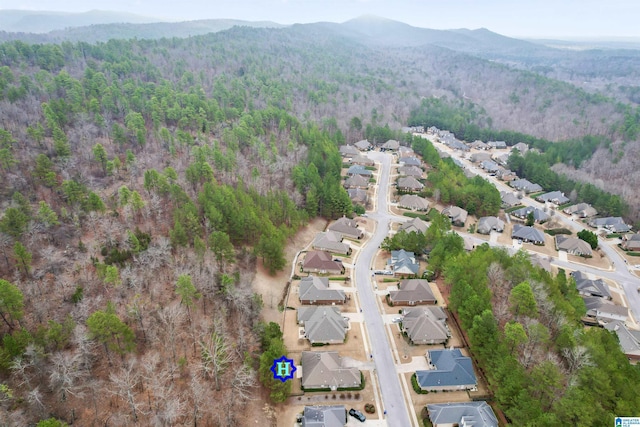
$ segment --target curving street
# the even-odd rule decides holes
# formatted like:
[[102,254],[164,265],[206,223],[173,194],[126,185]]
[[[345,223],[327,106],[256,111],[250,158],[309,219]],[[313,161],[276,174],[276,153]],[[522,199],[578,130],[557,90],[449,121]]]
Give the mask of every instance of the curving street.
[[[407,402],[411,402],[410,387],[404,389],[399,376],[392,352],[392,344],[384,326],[383,314],[379,311],[376,296],[371,282],[373,261],[383,240],[388,235],[392,222],[405,222],[407,218],[389,212],[389,180],[393,155],[381,152],[373,151],[367,155],[380,165],[377,190],[374,202],[374,211],[367,213],[377,224],[371,237],[361,249],[354,267],[355,282],[369,339],[373,361],[380,388],[383,408],[386,412],[387,426],[417,426],[418,421],[413,407],[408,407]],[[616,282],[623,290],[634,318],[640,320],[640,296],[637,290],[640,283],[640,279],[631,273],[623,259],[611,244],[599,239],[600,246],[612,263],[614,268],[606,270],[554,258],[551,263],[558,267],[585,272]],[[513,190],[468,162],[456,153],[445,148],[451,155],[460,159],[473,172],[482,176],[494,184],[499,189]],[[567,227],[579,230],[585,227],[563,214],[559,214],[555,217],[561,220]],[[526,196],[522,201],[527,205],[542,207],[542,204]],[[463,236],[467,236],[481,243],[488,243],[468,233],[457,231]],[[489,243],[496,246],[505,246],[495,243]]]

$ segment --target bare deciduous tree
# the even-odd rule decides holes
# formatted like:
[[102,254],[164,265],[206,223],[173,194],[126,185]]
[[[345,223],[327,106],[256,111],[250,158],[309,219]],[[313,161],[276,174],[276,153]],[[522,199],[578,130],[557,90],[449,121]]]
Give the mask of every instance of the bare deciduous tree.
[[86,377],[88,373],[82,366],[82,358],[78,353],[62,352],[56,352],[51,357],[51,371],[49,377],[49,384],[52,390],[60,395],[60,401],[66,401],[67,395],[80,396],[82,392],[82,380]]

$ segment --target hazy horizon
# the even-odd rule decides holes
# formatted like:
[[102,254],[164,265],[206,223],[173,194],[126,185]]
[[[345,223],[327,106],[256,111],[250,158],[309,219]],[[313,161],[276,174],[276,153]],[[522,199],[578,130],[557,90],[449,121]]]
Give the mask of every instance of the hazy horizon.
[[617,39],[621,41],[640,38],[640,29],[635,22],[640,13],[640,3],[629,0],[613,0],[606,3],[593,0],[526,0],[515,2],[508,0],[490,0],[479,2],[472,0],[454,0],[447,2],[426,0],[294,0],[187,0],[180,2],[141,0],[59,0],[52,9],[50,0],[0,0],[0,10],[23,10],[80,13],[96,10],[126,12],[163,21],[186,21],[204,19],[236,19],[250,21],[271,21],[281,24],[307,23],[324,21],[343,22],[365,15],[374,15],[406,23],[413,26],[432,29],[485,28],[503,35],[522,38],[558,38],[570,40]]

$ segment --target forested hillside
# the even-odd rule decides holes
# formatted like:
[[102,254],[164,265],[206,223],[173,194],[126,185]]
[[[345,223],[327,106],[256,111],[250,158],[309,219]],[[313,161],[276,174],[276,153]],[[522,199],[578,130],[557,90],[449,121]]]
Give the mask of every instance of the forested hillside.
[[[341,161],[337,146],[364,138],[375,142],[394,137],[423,99],[435,97],[453,105],[462,100],[478,128],[508,129],[554,140],[599,133],[614,139],[622,135],[623,119],[635,120],[629,111],[604,98],[563,83],[435,46],[380,47],[324,25],[299,25],[281,29],[240,28],[186,39],[114,40],[104,43],[30,44],[20,40],[0,44],[0,301],[1,333],[0,366],[3,420],[12,425],[26,425],[51,416],[79,424],[245,425],[242,410],[249,397],[261,398],[257,386],[259,342],[265,328],[258,320],[262,302],[250,287],[257,262],[274,272],[283,267],[283,244],[307,219],[320,215],[330,218],[352,213],[351,201],[340,185]],[[433,185],[439,185],[456,173],[444,166]],[[466,188],[482,188],[481,183],[469,182]]]

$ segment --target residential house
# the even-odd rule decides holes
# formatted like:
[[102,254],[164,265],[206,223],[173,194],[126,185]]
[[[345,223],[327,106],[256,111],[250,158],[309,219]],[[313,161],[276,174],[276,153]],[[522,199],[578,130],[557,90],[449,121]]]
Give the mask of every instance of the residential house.
[[428,362],[434,369],[416,371],[416,377],[418,384],[423,391],[440,391],[467,390],[474,389],[477,385],[477,379],[473,367],[471,358],[463,356],[460,349],[456,348],[452,349],[448,349],[428,350],[427,355]]
[[580,271],[575,271],[569,274],[574,280],[579,294],[585,296],[589,296],[603,298],[609,300],[613,299],[609,289],[602,279],[589,279],[586,274]]
[[305,406],[302,414],[301,427],[344,427],[347,423],[347,412],[344,405],[334,405],[330,406]]
[[471,150],[470,149],[468,145],[456,139],[454,139],[447,144],[450,148],[455,150],[467,152]]
[[302,389],[325,389],[335,391],[340,389],[361,387],[361,373],[356,367],[345,367],[343,360],[336,351],[303,351],[301,356],[302,384]]
[[419,191],[423,189],[424,185],[411,175],[406,177],[400,177],[397,182],[397,188],[402,191],[408,191],[415,192]]
[[628,317],[628,310],[627,308],[613,303],[603,298],[587,296],[582,296],[587,310],[585,317],[592,322],[602,325],[617,320],[625,322]]
[[640,331],[630,330],[627,327],[622,321],[613,321],[604,326],[606,329],[616,334],[621,347],[625,355],[631,360],[640,360]]
[[520,154],[524,154],[529,150],[529,146],[526,143],[520,142],[512,146],[512,152],[517,150],[518,152],[519,150]]
[[563,192],[559,191],[553,191],[551,192],[545,193],[536,197],[536,201],[537,200],[543,203],[547,202],[552,203],[556,205],[562,205],[567,203],[571,200],[565,196]]
[[355,164],[351,166],[350,166],[347,171],[347,176],[353,176],[358,175],[362,176],[366,178],[371,178],[373,174],[373,172],[362,165]]
[[485,160],[480,163],[480,167],[486,171],[490,174],[495,174],[501,167],[495,162],[491,160]]
[[414,166],[421,167],[422,163],[419,159],[414,156],[408,156],[404,157],[400,157],[398,161],[398,163],[402,166]]
[[310,276],[301,278],[299,285],[299,297],[301,304],[314,305],[323,305],[344,304],[346,301],[346,296],[344,291],[337,289],[330,289],[328,278],[324,277]]
[[412,176],[415,178],[421,178],[423,175],[423,170],[416,166],[403,166],[398,169],[398,173],[402,176]]
[[403,310],[402,325],[402,332],[407,334],[407,336],[413,345],[423,345],[446,344],[451,335],[446,323],[447,316],[443,308],[435,306],[433,307],[423,307],[407,309]]
[[334,260],[331,253],[326,251],[319,251],[315,250],[307,252],[307,253],[302,264],[302,271],[306,273],[331,274],[344,274],[345,268],[340,260]]
[[492,156],[493,160],[499,164],[503,166],[507,166],[510,155],[509,153],[497,153]]
[[501,194],[502,206],[504,208],[508,208],[520,205],[522,201],[518,198],[516,194],[511,192],[501,191],[500,194]]
[[399,149],[400,145],[401,144],[397,141],[393,139],[389,140],[381,146],[381,151],[396,151]]
[[528,194],[533,193],[539,192],[543,190],[539,184],[532,183],[526,179],[516,179],[518,180],[511,181],[509,185],[513,188],[523,191]]
[[463,237],[462,235],[463,243],[463,249],[468,252],[474,251],[475,247],[475,242],[471,236],[464,235]]
[[426,406],[431,423],[433,427],[451,427],[455,426],[466,427],[498,427],[498,421],[491,407],[484,401],[472,401],[470,402],[448,403],[430,404]]
[[428,225],[425,221],[417,217],[405,222],[400,225],[399,230],[404,231],[408,233],[414,232],[419,233],[423,233],[427,231]]
[[405,157],[415,157],[413,149],[409,147],[404,146],[400,146],[398,150],[398,155],[400,158]]
[[367,189],[369,185],[369,179],[368,179],[361,175],[355,175],[347,178],[344,183],[344,187],[347,189]]
[[505,182],[509,182],[518,179],[516,173],[510,170],[501,167],[501,168],[496,171],[495,174],[497,178]]
[[570,254],[573,255],[585,257],[592,257],[593,253],[590,244],[583,240],[578,238],[573,237],[560,234],[557,234],[555,237],[556,250],[561,251],[565,251]]
[[481,234],[490,234],[491,231],[503,232],[505,225],[504,221],[494,216],[483,217],[479,218],[476,228],[476,231]]
[[363,151],[367,151],[371,150],[373,146],[372,145],[367,139],[356,142],[354,145],[358,150]]
[[476,163],[480,163],[484,161],[491,161],[491,154],[486,152],[480,152],[476,153],[472,153],[470,157],[471,162]]
[[357,165],[368,166],[372,166],[376,163],[373,160],[361,154],[358,155],[352,158],[351,163]]
[[341,313],[338,307],[303,306],[298,308],[297,315],[298,324],[304,326],[305,336],[312,344],[336,344],[343,343],[349,326],[349,322]]
[[328,227],[328,231],[329,230],[341,233],[343,237],[354,239],[361,239],[364,234],[363,230],[359,229],[355,220],[344,217],[337,220]]
[[488,141],[487,144],[490,148],[497,149],[506,149],[507,147],[507,145],[505,141]]
[[539,254],[533,253],[529,253],[529,259],[531,263],[534,267],[538,267],[543,269],[551,274],[552,269],[551,265],[552,257],[544,257]]
[[597,210],[589,204],[585,203],[578,203],[578,204],[570,206],[564,209],[563,212],[570,215],[575,215],[580,218],[584,218],[591,217],[597,215]]
[[313,249],[346,255],[349,255],[352,251],[350,246],[343,242],[343,237],[339,232],[329,231],[317,233],[312,244]]
[[424,279],[407,279],[400,282],[397,290],[389,292],[389,301],[394,305],[411,306],[429,304],[436,304],[437,301],[428,281]]
[[344,145],[339,147],[339,151],[342,157],[347,158],[352,158],[360,154],[360,151],[355,147],[351,145]]
[[388,268],[393,272],[394,276],[408,276],[417,275],[419,271],[419,265],[416,261],[415,254],[411,252],[403,250],[391,251],[391,257],[387,264]]
[[511,216],[524,220],[528,219],[530,213],[534,214],[533,215],[534,221],[538,223],[542,223],[548,221],[550,217],[547,213],[539,209],[532,206],[525,206],[525,207],[515,210],[510,213]]
[[402,195],[398,203],[399,207],[416,211],[427,211],[429,208],[429,202],[425,199],[416,195]]
[[541,231],[532,227],[520,225],[521,224],[513,224],[512,239],[516,239],[528,243],[532,243],[538,245],[544,245],[545,240],[544,233]]
[[449,217],[451,221],[452,225],[462,227],[464,226],[467,219],[468,213],[467,211],[459,207],[455,206],[450,206],[442,210],[442,214]]
[[604,228],[611,232],[618,233],[625,233],[631,230],[630,226],[624,223],[624,220],[620,217],[607,217],[603,218],[596,218],[589,221],[589,226],[596,228]]
[[487,144],[480,140],[476,140],[470,144],[470,147],[477,150],[489,150],[490,148]]
[[621,245],[622,249],[629,251],[640,251],[640,232],[637,233],[624,235],[622,238],[622,242]]
[[[362,188],[357,187],[353,188],[348,188],[347,191],[349,197],[354,204],[359,204],[364,206],[368,201],[368,193]],[[358,177],[354,177],[354,179],[356,178]]]

